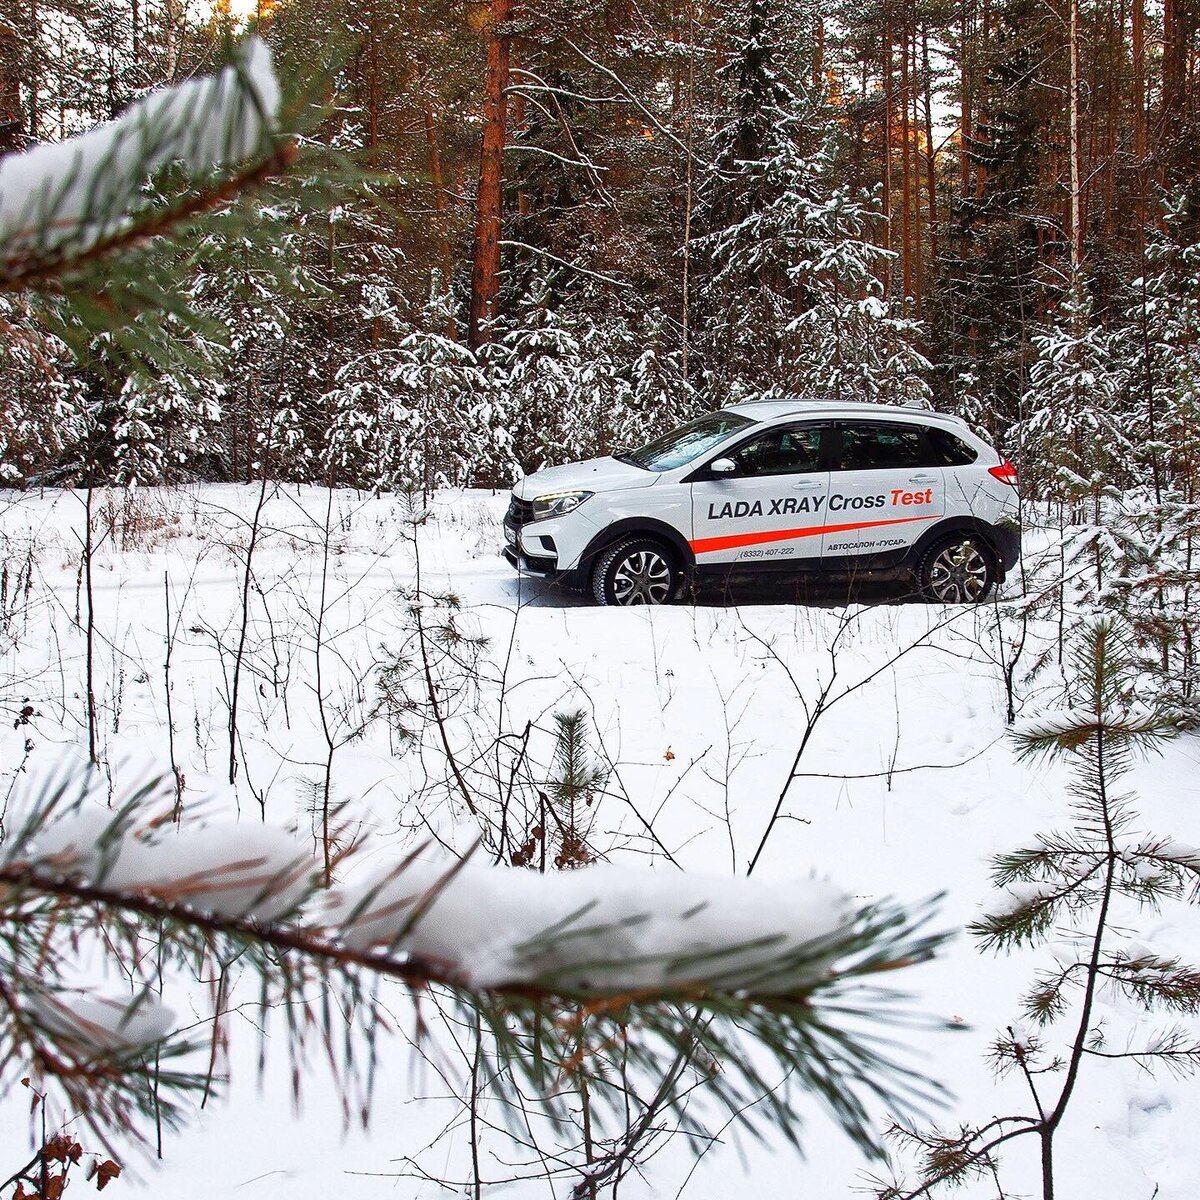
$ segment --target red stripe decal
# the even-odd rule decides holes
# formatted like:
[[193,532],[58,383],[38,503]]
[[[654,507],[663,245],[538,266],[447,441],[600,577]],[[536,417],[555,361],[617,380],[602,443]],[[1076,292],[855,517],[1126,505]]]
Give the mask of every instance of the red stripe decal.
[[737,534],[693,540],[689,543],[694,553],[700,554],[766,543],[810,537],[825,534],[888,526],[935,519],[932,515],[875,521]]

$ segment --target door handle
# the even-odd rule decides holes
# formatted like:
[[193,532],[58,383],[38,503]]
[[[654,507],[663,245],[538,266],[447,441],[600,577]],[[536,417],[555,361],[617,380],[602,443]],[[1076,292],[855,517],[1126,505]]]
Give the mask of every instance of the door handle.
[[936,477],[924,473],[908,477],[908,482],[923,482],[928,483],[937,482]]
[[820,482],[810,481],[799,482],[794,484],[793,488],[797,490],[816,490],[825,486]]

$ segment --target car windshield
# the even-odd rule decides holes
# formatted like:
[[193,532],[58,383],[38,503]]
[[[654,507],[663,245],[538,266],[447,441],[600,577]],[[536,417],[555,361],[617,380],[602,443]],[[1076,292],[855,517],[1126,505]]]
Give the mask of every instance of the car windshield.
[[754,422],[741,415],[725,412],[718,412],[703,416],[623,456],[627,460],[645,469],[661,472],[685,466],[722,442],[732,434],[750,427]]

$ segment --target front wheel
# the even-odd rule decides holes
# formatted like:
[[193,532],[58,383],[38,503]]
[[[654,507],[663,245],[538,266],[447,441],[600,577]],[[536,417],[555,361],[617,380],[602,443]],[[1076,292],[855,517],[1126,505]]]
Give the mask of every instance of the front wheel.
[[592,574],[592,590],[597,603],[604,605],[627,606],[665,604],[674,595],[680,578],[673,556],[660,542],[647,538],[634,538],[617,544],[603,553],[597,561]]
[[985,599],[995,583],[997,571],[995,554],[981,539],[964,533],[937,543],[926,552],[918,569],[918,581],[922,594],[931,602],[947,604],[977,604]]

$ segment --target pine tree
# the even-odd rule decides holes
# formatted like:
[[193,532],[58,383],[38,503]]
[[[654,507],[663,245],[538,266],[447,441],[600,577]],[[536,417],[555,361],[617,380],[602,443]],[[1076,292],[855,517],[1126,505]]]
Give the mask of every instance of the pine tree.
[[511,326],[497,339],[499,350],[497,360],[503,364],[502,385],[511,398],[514,424],[510,429],[517,459],[526,471],[587,456],[581,449],[595,444],[594,409],[576,407],[581,375],[588,365],[578,331],[552,301],[552,282],[544,276],[513,316]]
[[1124,368],[1124,382],[1139,443],[1136,456],[1142,482],[1152,487],[1158,500],[1166,488],[1176,489],[1187,503],[1200,500],[1195,474],[1200,453],[1200,286],[1196,280],[1200,266],[1200,246],[1189,232],[1190,200],[1180,191],[1164,201],[1165,215],[1163,230],[1156,232],[1145,249],[1145,271],[1127,285],[1120,297],[1123,322],[1119,352]]
[[[882,279],[891,256],[871,239],[880,218],[878,200],[839,184],[833,114],[820,90],[790,82],[811,36],[811,14],[785,15],[759,0],[734,14],[735,56],[725,73],[736,76],[733,119],[718,135],[712,171],[704,186],[700,223],[708,229],[696,241],[706,260],[706,366],[725,393],[743,396],[777,392],[889,403],[927,403],[927,363],[915,344],[920,329],[885,297]],[[804,32],[798,36],[789,25],[794,20]]]
[[[482,471],[489,456],[490,421],[479,410],[486,383],[472,351],[445,332],[451,321],[451,310],[435,279],[428,299],[414,326],[403,321],[392,307],[366,308],[364,316],[379,322],[380,346],[353,358],[339,374],[337,385],[322,401],[333,413],[328,451],[339,478],[356,480],[376,491],[418,490],[426,495],[436,487],[464,485]],[[367,304],[391,301],[383,290],[367,289],[364,298]]]
[[990,36],[973,69],[984,82],[976,97],[979,110],[971,139],[961,148],[972,183],[955,201],[949,226],[942,235],[942,277],[931,319],[949,338],[939,355],[939,405],[966,410],[962,413],[1003,441],[1011,425],[1021,417],[1020,400],[1029,388],[1032,361],[1030,329],[1045,317],[1058,292],[1043,264],[1067,258],[1061,220],[1053,218],[1040,147],[1059,143],[1056,133],[1057,110],[1047,103],[1047,95],[1060,94],[1065,85],[1060,58],[1045,51],[1062,36],[1057,17],[1027,0],[1011,0],[991,8]]
[[[802,236],[803,206],[816,198],[810,185],[809,154],[822,152],[823,113],[818,98],[793,90],[785,52],[794,30],[780,8],[766,0],[733,4],[725,13],[721,32],[730,56],[722,70],[726,118],[706,155],[711,163],[698,185],[699,202],[694,234],[697,263],[697,338],[705,371],[722,393],[764,392],[789,385],[790,369],[795,360],[787,330],[795,312],[794,281],[788,269],[795,263],[795,239]],[[796,58],[802,60],[804,42],[797,39]]]
[[[940,1187],[950,1190],[983,1175],[999,1181],[1000,1146],[1034,1138],[1039,1141],[1043,1200],[1056,1195],[1056,1136],[1068,1117],[1079,1077],[1108,1059],[1128,1059],[1147,1069],[1189,1074],[1200,1068],[1200,1039],[1182,1022],[1147,1035],[1138,1016],[1163,1013],[1181,1022],[1200,1012],[1200,967],[1133,941],[1128,931],[1141,925],[1133,919],[1173,903],[1195,903],[1200,863],[1194,848],[1145,832],[1131,796],[1118,788],[1137,756],[1154,750],[1178,731],[1171,713],[1139,701],[1137,684],[1141,666],[1130,632],[1110,615],[1082,622],[1067,660],[1071,695],[1066,708],[1029,721],[1014,734],[1019,753],[1031,760],[1062,760],[1073,766],[1071,822],[1065,828],[1040,835],[1032,845],[996,856],[991,876],[1001,895],[972,929],[982,949],[1007,953],[1058,942],[1058,962],[1039,972],[1023,998],[1021,1017],[996,1036],[990,1055],[997,1073],[1020,1075],[1033,1102],[1034,1113],[1006,1115],[954,1133],[896,1128],[897,1140],[918,1155],[921,1180],[915,1189],[892,1182],[877,1193],[892,1200],[928,1195]],[[1134,1016],[1119,1033],[1110,1028],[1124,1013],[1101,1017],[1105,990],[1121,998]],[[1055,1028],[1064,1025],[1067,1031],[1055,1049]]]
[[1105,584],[1102,601],[1123,615],[1136,633],[1145,654],[1144,664],[1160,702],[1176,712],[1181,722],[1196,722],[1198,673],[1195,600],[1198,575],[1196,554],[1200,543],[1200,492],[1197,475],[1200,451],[1200,293],[1197,283],[1200,248],[1187,242],[1187,199],[1181,194],[1166,203],[1167,225],[1146,246],[1146,272],[1124,288],[1120,296],[1123,322],[1112,336],[1121,393],[1116,411],[1128,443],[1123,486],[1112,495],[1103,538],[1097,538]]
[[580,867],[596,860],[596,856],[588,844],[587,835],[590,829],[586,814],[606,782],[608,773],[592,756],[588,742],[587,715],[583,710],[555,713],[554,773],[549,788],[554,827],[551,836],[558,848],[552,863],[556,869]]
[[1128,482],[1127,466],[1134,454],[1132,434],[1120,405],[1120,385],[1112,340],[1093,318],[1091,302],[1083,280],[1078,281],[1061,305],[1056,322],[1032,339],[1037,356],[1030,368],[1030,388],[1022,400],[1027,416],[1014,433],[1030,480],[1038,491],[1067,505],[1072,523],[1100,523],[1100,500],[1107,490]]
[[[789,272],[801,288],[801,311],[788,328],[798,335],[795,391],[804,395],[824,395],[834,399],[929,407],[929,363],[919,348],[922,327],[885,298],[881,278],[887,255],[870,241],[870,226],[878,217],[876,206],[826,182],[826,202],[809,204],[796,218],[805,235],[798,249],[799,259]],[[830,182],[834,173],[829,162],[824,178]]]

